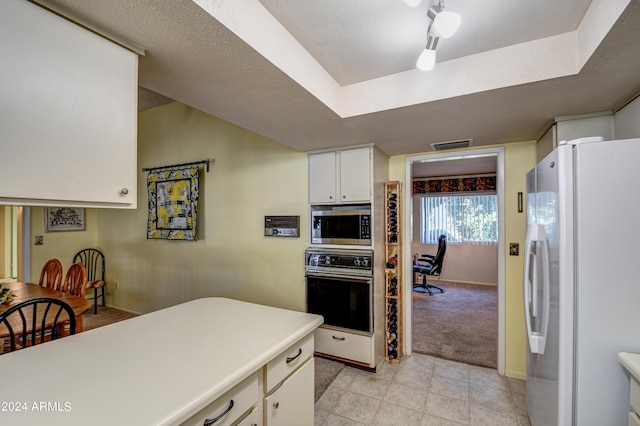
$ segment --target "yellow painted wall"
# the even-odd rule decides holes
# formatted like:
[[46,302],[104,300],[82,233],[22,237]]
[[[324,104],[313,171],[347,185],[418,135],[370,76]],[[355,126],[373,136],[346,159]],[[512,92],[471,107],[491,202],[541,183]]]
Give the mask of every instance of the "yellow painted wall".
[[[74,253],[87,245],[102,248],[107,258],[107,304],[135,312],[145,313],[199,297],[219,296],[299,310],[305,309],[303,254],[309,239],[304,231],[308,226],[307,187],[307,155],[214,117],[175,102],[139,114],[138,154],[139,168],[179,163],[209,158],[214,159],[210,172],[203,174],[200,210],[201,238],[195,242],[146,240],[147,206],[146,173],[138,172],[138,210],[86,209],[87,231],[44,234],[43,208],[31,208],[31,281],[37,281],[42,263],[52,257],[58,257],[67,268]],[[525,378],[526,362],[522,293],[522,256],[506,256],[506,375]],[[519,242],[522,252],[525,236],[525,213],[517,213],[517,192],[525,192],[525,172],[536,164],[535,141],[505,144],[505,224],[506,242]],[[263,237],[264,215],[300,215],[302,236],[298,238]],[[389,180],[405,180],[405,155],[389,158]],[[44,235],[44,246],[34,246],[35,235]]]
[[[42,267],[47,260],[52,258],[56,258],[62,262],[65,273],[67,269],[71,264],[74,255],[83,248],[91,247],[95,247],[97,232],[97,209],[85,209],[85,231],[55,232],[45,232],[44,207],[30,207],[30,233],[31,237],[30,246],[31,255],[30,272],[30,282],[37,283],[39,278]],[[35,236],[43,236],[43,245],[35,245]]]
[[[524,266],[523,257],[526,234],[526,213],[517,213],[517,192],[526,192],[526,172],[536,165],[536,145],[534,141],[505,145],[505,239],[507,245],[512,242],[520,244],[520,256],[510,256],[508,245],[505,249],[507,256],[505,264],[506,288],[505,287],[506,319],[506,375],[523,379],[526,379],[526,336],[524,320],[523,284],[523,270]],[[526,212],[526,204],[523,204],[524,210]]]
[[[507,245],[512,242],[520,244],[520,256],[507,256],[505,264],[505,305],[505,337],[506,341],[505,368],[505,374],[511,377],[526,378],[526,349],[523,296],[522,290],[523,266],[523,260],[522,256],[526,235],[526,214],[517,212],[517,192],[526,192],[526,185],[525,176],[527,171],[536,164],[536,145],[535,141],[504,144],[505,168],[504,172],[505,198],[505,240]],[[405,164],[406,156],[391,156],[389,164],[389,175],[391,180],[405,180]],[[505,251],[509,253],[508,246]]]
[[200,297],[211,296],[227,297],[296,310],[305,310],[304,251],[308,244],[306,232],[300,238],[264,237],[264,215],[300,215],[302,231],[308,227],[307,180],[307,156],[281,144],[179,103],[173,103],[139,113],[138,136],[138,169],[213,158],[209,173],[202,173],[198,223],[201,238],[197,241],[146,240],[148,201],[146,186],[147,173],[138,172],[138,210],[100,210],[98,214],[99,230],[96,243],[105,250],[107,260],[107,303],[127,310],[144,313]]

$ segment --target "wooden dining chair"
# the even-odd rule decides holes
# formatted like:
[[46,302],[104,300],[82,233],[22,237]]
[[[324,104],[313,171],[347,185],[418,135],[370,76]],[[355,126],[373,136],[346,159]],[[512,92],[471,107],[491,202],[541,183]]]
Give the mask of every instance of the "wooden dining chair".
[[60,338],[67,334],[63,330],[68,322],[68,334],[76,334],[76,318],[72,308],[62,300],[50,298],[35,298],[15,305],[0,314],[0,332],[4,341],[0,353],[11,352],[48,341]]
[[53,258],[48,260],[44,265],[41,271],[39,282],[40,286],[48,288],[55,290],[61,290],[62,286],[63,268],[61,262],[57,259]]
[[73,263],[66,272],[62,287],[62,291],[72,295],[84,298],[85,296],[87,285],[87,271],[85,267],[82,263]]
[[[86,293],[87,285],[87,271],[85,267],[82,263],[76,262],[71,265],[67,271],[62,286],[62,291],[71,295],[84,298]],[[83,316],[81,315],[77,317],[77,332],[83,332]],[[69,334],[66,330],[64,334]]]
[[105,306],[105,256],[100,250],[93,248],[87,248],[80,251],[74,256],[73,261],[74,263],[79,262],[85,265],[87,272],[87,289],[93,290],[92,294],[94,309],[94,314],[97,314],[98,298],[102,297],[102,306]]

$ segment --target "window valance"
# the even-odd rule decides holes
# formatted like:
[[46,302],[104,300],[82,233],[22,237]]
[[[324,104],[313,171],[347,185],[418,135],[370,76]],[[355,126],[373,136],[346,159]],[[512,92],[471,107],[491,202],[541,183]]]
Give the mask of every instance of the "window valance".
[[439,179],[422,180],[413,182],[413,194],[434,193],[461,192],[473,192],[496,191],[496,175],[492,176],[486,176],[466,177]]

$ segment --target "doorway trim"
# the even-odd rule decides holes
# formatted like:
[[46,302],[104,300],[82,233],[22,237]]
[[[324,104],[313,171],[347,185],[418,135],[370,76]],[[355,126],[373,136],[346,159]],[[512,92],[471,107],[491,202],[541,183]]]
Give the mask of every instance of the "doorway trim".
[[[443,161],[448,160],[469,158],[496,155],[496,172],[498,204],[498,329],[497,356],[497,370],[500,375],[505,375],[505,317],[506,313],[505,298],[506,277],[505,266],[506,261],[505,236],[504,159],[504,147],[492,147],[442,153],[430,153],[405,157],[405,172],[404,199],[407,200],[404,207],[404,217],[408,219],[404,221],[404,235],[412,237],[413,227],[412,166],[414,162]],[[406,273],[403,284],[404,296],[404,350],[406,354],[412,354],[412,288],[413,274]],[[412,238],[405,238],[403,244],[403,253],[411,253],[411,246]],[[404,256],[404,271],[412,271],[412,263],[411,256]]]
[[22,206],[18,208],[19,215],[18,230],[19,228],[20,237],[18,241],[18,276],[20,281],[25,282],[31,282],[30,269],[30,248],[31,250],[30,241],[31,235],[30,231],[31,217],[31,211],[29,206]]

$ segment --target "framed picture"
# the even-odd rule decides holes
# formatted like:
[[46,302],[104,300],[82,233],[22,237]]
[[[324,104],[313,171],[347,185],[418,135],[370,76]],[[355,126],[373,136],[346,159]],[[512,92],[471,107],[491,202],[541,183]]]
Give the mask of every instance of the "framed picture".
[[85,231],[85,208],[67,207],[45,207],[45,232],[78,231]]

